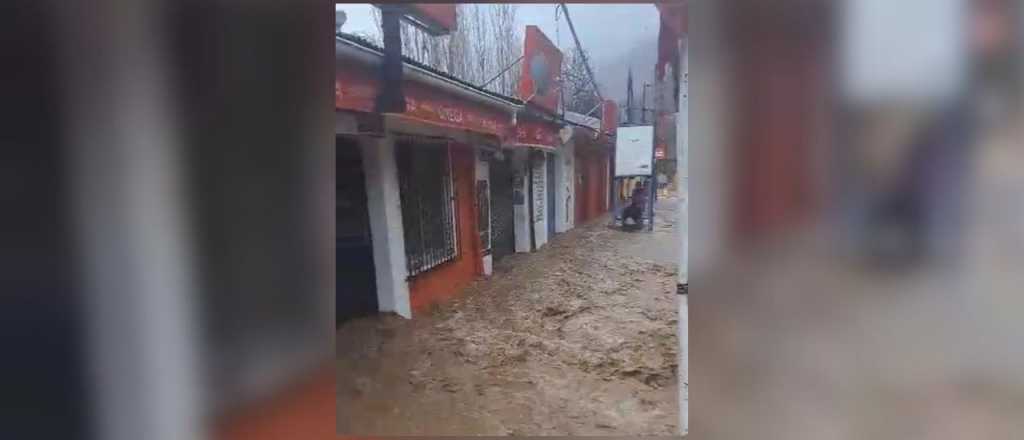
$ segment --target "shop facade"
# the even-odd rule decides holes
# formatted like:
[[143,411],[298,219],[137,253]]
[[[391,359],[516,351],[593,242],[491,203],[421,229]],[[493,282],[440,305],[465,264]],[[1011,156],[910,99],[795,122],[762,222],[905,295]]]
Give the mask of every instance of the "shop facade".
[[375,111],[382,51],[358,39],[339,38],[336,43],[336,73],[335,84],[337,180],[337,315],[340,320],[389,311],[407,318],[461,293],[473,280],[493,274],[494,267],[509,255],[543,249],[555,235],[608,211],[611,136],[602,130],[570,124],[546,108],[489,92],[421,65],[406,61],[402,85],[407,108],[401,113],[379,113]]
[[[495,250],[505,245],[494,240],[492,213],[506,213],[504,193],[498,202],[503,205],[493,209],[490,172],[493,157],[501,154],[502,141],[512,125],[517,103],[479,91],[430,70],[407,64],[403,87],[407,110],[399,115],[374,113],[374,99],[377,93],[376,69],[382,57],[378,49],[357,42],[339,40],[335,47],[338,61],[335,93],[337,148],[358,149],[364,181],[369,242],[364,248],[372,249],[372,265],[362,265],[375,275],[372,289],[352,287],[358,284],[339,256],[337,308],[371,305],[370,295],[375,297],[378,312],[392,312],[408,317],[457,294],[478,277],[490,274]],[[336,214],[340,222],[360,215],[351,208],[354,204],[340,200]],[[347,152],[338,152],[338,157],[356,156]]]
[[610,137],[586,129],[576,128],[577,132],[574,136],[575,176],[574,190],[576,195],[575,210],[576,225],[584,224],[595,219],[609,210],[610,194],[611,152],[614,147],[614,143]]

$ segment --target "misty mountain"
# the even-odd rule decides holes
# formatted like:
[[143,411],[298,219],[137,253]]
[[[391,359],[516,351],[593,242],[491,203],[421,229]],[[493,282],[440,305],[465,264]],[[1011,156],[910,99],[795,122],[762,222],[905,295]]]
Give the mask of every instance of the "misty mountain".
[[[622,52],[610,54],[603,54],[599,52],[593,56],[595,75],[605,97],[618,103],[625,102],[627,78],[630,68],[632,68],[634,93],[637,100],[641,99],[643,83],[653,83],[655,66],[657,59],[657,35],[636,42],[631,49]],[[649,95],[653,90],[648,90]]]

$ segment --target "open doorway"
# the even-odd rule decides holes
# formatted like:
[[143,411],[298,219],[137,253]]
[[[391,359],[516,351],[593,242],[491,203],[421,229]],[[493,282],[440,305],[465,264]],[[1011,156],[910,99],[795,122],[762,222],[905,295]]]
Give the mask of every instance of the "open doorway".
[[336,324],[340,325],[347,320],[376,313],[378,309],[374,261],[366,192],[366,188],[361,153],[355,140],[339,137],[336,140],[336,316]]
[[509,158],[493,158],[490,163],[491,228],[491,244],[492,254],[495,262],[502,258],[515,252],[513,190],[514,173]]

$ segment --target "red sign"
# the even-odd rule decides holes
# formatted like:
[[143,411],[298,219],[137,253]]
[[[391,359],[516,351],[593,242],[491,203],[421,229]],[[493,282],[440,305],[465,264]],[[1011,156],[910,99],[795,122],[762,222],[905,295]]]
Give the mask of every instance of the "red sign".
[[[445,93],[418,83],[406,80],[403,84],[406,101],[406,116],[439,125],[493,135],[501,138],[509,132],[512,118],[504,112],[457,98]],[[335,109],[373,112],[378,85],[378,80],[368,71],[362,68],[350,67],[336,71],[335,94]]]
[[556,112],[559,99],[559,83],[562,59],[562,54],[537,26],[530,25],[526,27],[521,79],[519,86],[519,97],[525,101],[534,103],[552,112]]
[[535,146],[552,148],[556,148],[560,144],[556,127],[550,124],[538,121],[523,119],[519,119],[517,125],[514,127],[515,133],[514,137],[516,144],[527,146]]
[[603,103],[601,125],[601,132],[610,136],[614,136],[617,130],[618,118],[618,111],[617,106],[612,100],[605,100]]
[[456,4],[414,3],[406,5],[409,11],[407,15],[409,20],[429,33],[436,36],[441,35],[446,35],[457,28],[457,21]]
[[335,92],[335,109],[362,111],[360,112],[373,112],[377,90],[377,80],[363,68],[347,67],[343,69],[336,69]]

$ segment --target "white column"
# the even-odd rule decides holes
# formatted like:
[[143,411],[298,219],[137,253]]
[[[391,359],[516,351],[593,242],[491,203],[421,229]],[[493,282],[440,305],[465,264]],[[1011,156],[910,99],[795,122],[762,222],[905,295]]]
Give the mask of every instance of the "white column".
[[562,233],[572,229],[574,222],[574,161],[574,148],[573,141],[569,141],[560,150],[556,156],[555,167],[555,185],[556,191],[555,198],[556,202],[555,211],[556,218],[555,226],[556,232]]
[[[677,118],[677,173],[679,180],[679,197],[678,222],[680,230],[680,258],[678,283],[688,291],[688,130],[688,38],[684,37],[680,44],[681,84],[680,88],[679,111]],[[688,431],[688,294],[679,295],[679,327],[678,331],[680,343],[679,375],[680,389],[679,401],[680,413],[680,426],[682,435],[686,435]]]
[[[478,182],[483,181],[487,182],[488,192],[490,193],[489,172],[490,165],[488,161],[483,158],[482,154],[482,150],[477,150],[476,167],[475,175]],[[493,273],[493,255],[490,252],[482,257],[482,264],[484,275],[489,276]],[[488,223],[487,228],[489,241],[493,234],[491,230],[490,215],[484,220]],[[487,212],[491,213],[491,198],[489,194],[486,198],[488,205],[486,208]],[[479,210],[485,207],[478,207]]]
[[412,317],[408,284],[406,280],[407,270],[405,255],[404,232],[402,220],[397,167],[393,140],[390,138],[374,139],[365,139],[360,142],[366,183],[368,208],[372,237],[373,253],[379,309],[385,312],[394,312],[405,318]]
[[175,92],[162,46],[167,33],[161,28],[160,5],[151,1],[128,2],[98,1],[87,6],[70,3],[58,9],[60,53],[67,80],[65,84],[70,158],[68,165],[76,245],[74,259],[82,264],[76,278],[83,286],[83,340],[88,348],[86,379],[90,384],[95,437],[116,440],[154,439],[165,440],[201,438],[203,430],[202,417],[207,402],[202,389],[200,314],[197,307],[194,235],[189,226],[186,172],[181,154],[183,144],[175,116]]

